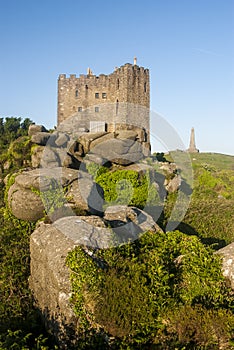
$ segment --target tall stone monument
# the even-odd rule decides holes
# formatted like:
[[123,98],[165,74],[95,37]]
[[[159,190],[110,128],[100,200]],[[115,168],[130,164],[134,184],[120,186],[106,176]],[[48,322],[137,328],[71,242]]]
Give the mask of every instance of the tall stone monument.
[[197,153],[200,151],[196,148],[195,139],[195,132],[193,127],[192,126],[190,137],[190,142],[189,147],[187,151],[190,153]]

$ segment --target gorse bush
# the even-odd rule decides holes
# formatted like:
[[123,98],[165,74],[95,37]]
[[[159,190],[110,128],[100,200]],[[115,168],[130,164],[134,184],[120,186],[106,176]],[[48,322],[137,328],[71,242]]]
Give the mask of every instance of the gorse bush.
[[155,205],[160,202],[160,198],[156,188],[151,184],[150,177],[148,174],[141,175],[137,171],[129,170],[116,170],[118,171],[104,173],[96,177],[96,182],[103,188],[105,201],[110,205],[114,205],[118,204],[125,205],[129,205],[138,207],[142,209],[148,204]]
[[[211,309],[219,310],[211,316],[214,322],[220,322],[219,315],[225,318],[226,326],[222,337],[231,342],[234,317],[228,310],[234,306],[230,290],[226,285],[221,270],[220,258],[213,254],[212,250],[204,246],[196,236],[188,236],[178,231],[165,233],[156,233],[146,232],[135,242],[115,248],[93,252],[92,257],[80,247],[75,249],[68,257],[68,264],[72,271],[73,299],[76,312],[83,327],[82,333],[92,329],[102,329],[104,333],[115,338],[115,342],[121,345],[123,349],[145,349],[164,343],[164,347],[171,345],[176,338],[178,344],[188,344],[195,342],[200,347],[203,342],[193,338],[186,340],[177,333],[171,340],[172,333],[177,331],[175,327],[175,316],[172,311],[179,308],[181,315],[184,307],[188,307],[195,312],[197,307],[201,308],[203,315]],[[189,315],[183,315],[188,321],[180,326],[185,327],[181,332],[190,324]],[[217,340],[220,337],[216,333],[213,338]],[[206,344],[210,345],[208,339]]]

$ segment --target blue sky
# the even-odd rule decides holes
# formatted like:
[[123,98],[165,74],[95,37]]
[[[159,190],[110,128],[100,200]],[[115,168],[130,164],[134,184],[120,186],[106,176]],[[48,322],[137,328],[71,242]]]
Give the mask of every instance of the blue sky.
[[56,125],[57,101],[57,78],[60,73],[86,73],[87,67],[91,67],[95,75],[112,73],[115,66],[119,66],[128,62],[133,63],[133,57],[137,56],[139,65],[150,68],[151,94],[151,109],[166,118],[187,146],[191,127],[195,128],[197,147],[203,152],[216,152],[234,155],[234,0],[228,0],[120,0],[116,1],[96,0],[0,0],[0,43],[1,47],[0,70],[0,117],[15,116],[27,117],[50,128]]

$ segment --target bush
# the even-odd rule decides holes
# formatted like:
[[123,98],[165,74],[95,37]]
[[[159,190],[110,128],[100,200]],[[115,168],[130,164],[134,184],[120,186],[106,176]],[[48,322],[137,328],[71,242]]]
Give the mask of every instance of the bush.
[[[193,311],[200,307],[204,315],[209,314],[208,310],[217,310],[211,316],[214,323],[219,324],[221,315],[227,315],[226,325],[223,329],[222,338],[231,340],[234,317],[228,310],[233,307],[230,291],[226,285],[222,274],[220,261],[218,256],[214,255],[212,250],[204,246],[196,236],[188,236],[178,231],[165,233],[156,233],[146,232],[135,242],[110,249],[97,251],[89,254],[80,247],[69,254],[67,262],[72,271],[71,278],[73,289],[73,300],[76,312],[83,327],[78,329],[82,333],[87,332],[91,329],[101,331],[109,337],[114,337],[115,341],[112,345],[113,350],[116,343],[122,349],[149,349],[164,342],[164,349],[177,339],[180,345],[187,344],[191,341],[200,346],[198,339],[193,338],[186,340],[180,337],[179,330],[175,328],[175,315],[172,310],[179,309],[183,317],[187,318],[187,323],[192,323]],[[211,341],[207,338],[206,343],[213,346],[213,339],[219,339],[218,327]],[[206,331],[201,324],[201,332]],[[181,325],[184,332],[187,326]],[[190,316],[187,310],[191,310]]]
[[96,182],[103,188],[104,192],[104,197],[108,205],[126,205],[135,206],[142,209],[148,204],[157,205],[160,201],[159,195],[156,188],[151,184],[150,178],[148,174],[140,175],[137,171],[127,170],[119,170],[114,172],[110,172],[102,174],[96,178]]

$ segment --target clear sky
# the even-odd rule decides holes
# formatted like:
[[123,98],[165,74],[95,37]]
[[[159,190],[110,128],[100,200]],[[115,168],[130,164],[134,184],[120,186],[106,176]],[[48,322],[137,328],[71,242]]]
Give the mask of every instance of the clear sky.
[[115,66],[120,66],[128,62],[133,64],[133,57],[137,56],[139,65],[150,69],[151,93],[151,109],[165,118],[179,134],[185,145],[189,144],[189,136],[191,127],[195,128],[197,147],[203,152],[216,152],[234,155],[234,0],[117,0],[0,0],[0,116],[15,116],[28,117],[37,123],[42,124],[49,128],[56,125],[57,101],[57,79],[59,74],[85,74],[89,66],[95,75],[112,73]]

